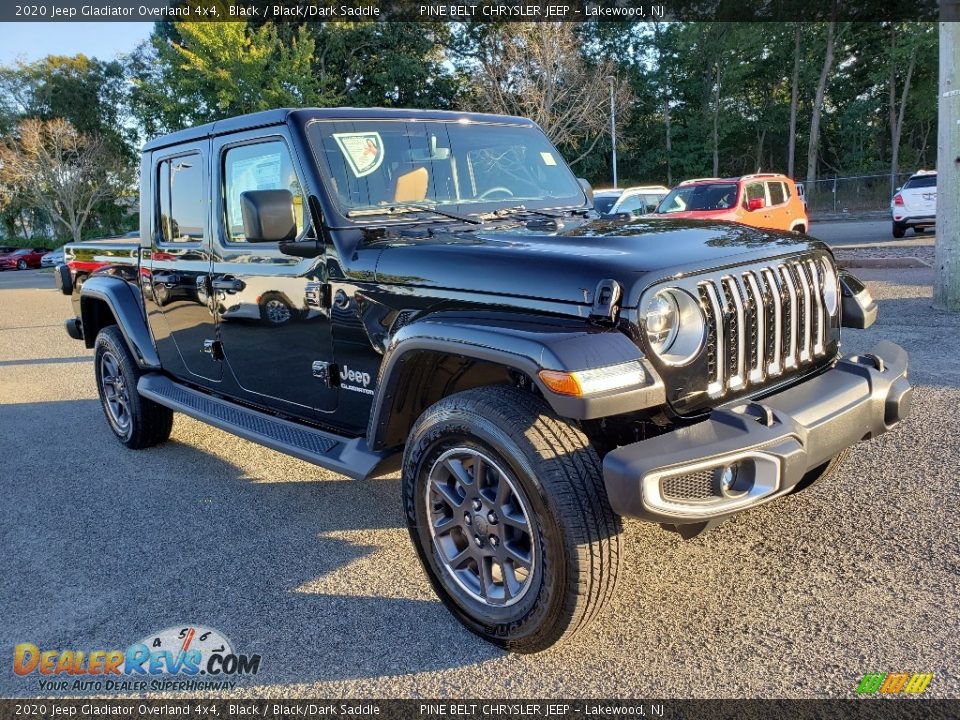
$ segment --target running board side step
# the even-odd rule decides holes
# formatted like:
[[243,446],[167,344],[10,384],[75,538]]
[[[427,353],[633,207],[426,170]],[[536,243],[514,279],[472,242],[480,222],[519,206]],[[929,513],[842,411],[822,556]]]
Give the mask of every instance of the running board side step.
[[149,373],[142,376],[136,389],[140,395],[164,406],[243,438],[355,479],[363,479],[395,468],[384,465],[385,461],[397,459],[398,454],[373,452],[368,449],[365,438],[347,438],[289,421],[212,396],[180,384],[161,374]]

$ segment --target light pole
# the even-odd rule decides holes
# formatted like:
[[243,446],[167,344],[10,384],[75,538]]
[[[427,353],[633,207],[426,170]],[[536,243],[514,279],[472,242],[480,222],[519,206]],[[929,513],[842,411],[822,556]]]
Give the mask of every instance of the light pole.
[[617,189],[618,185],[617,170],[616,132],[616,120],[615,105],[614,88],[615,78],[612,74],[606,77],[610,84],[610,100],[611,122],[612,158],[613,184],[613,188]]

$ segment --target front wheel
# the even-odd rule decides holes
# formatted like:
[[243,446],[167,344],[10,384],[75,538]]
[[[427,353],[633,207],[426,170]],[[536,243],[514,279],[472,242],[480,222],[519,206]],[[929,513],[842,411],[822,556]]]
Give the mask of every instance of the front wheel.
[[19,260],[17,264],[17,268],[20,270],[24,270],[28,269],[28,263],[24,260]]
[[402,488],[409,533],[434,589],[453,614],[471,631],[497,645],[516,652],[538,652],[566,639],[590,623],[613,595],[620,565],[620,519],[611,511],[603,482],[601,461],[585,436],[573,425],[554,415],[543,401],[512,387],[481,387],[450,396],[430,407],[412,427],[404,455]]

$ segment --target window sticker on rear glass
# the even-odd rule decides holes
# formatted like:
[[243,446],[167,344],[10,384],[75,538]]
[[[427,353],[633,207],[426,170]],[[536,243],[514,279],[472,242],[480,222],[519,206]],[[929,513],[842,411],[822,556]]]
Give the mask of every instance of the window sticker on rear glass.
[[543,161],[546,165],[551,166],[556,166],[556,161],[551,152],[541,152],[540,154]]
[[378,132],[355,132],[353,133],[333,133],[334,138],[348,163],[355,177],[362,177],[370,174],[377,170],[382,163],[384,155],[384,148],[381,136]]

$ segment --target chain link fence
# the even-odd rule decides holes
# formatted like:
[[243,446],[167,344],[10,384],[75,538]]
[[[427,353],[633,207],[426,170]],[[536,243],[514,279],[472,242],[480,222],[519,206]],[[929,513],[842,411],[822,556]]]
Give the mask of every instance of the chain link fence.
[[[885,174],[839,177],[818,180],[811,185],[805,184],[808,211],[813,214],[878,211],[888,209],[892,198],[889,173]],[[912,176],[913,172],[903,172],[896,175],[895,187],[900,187]]]

